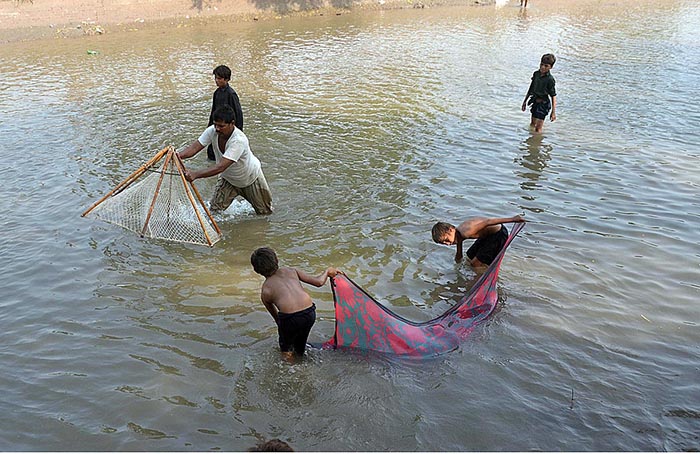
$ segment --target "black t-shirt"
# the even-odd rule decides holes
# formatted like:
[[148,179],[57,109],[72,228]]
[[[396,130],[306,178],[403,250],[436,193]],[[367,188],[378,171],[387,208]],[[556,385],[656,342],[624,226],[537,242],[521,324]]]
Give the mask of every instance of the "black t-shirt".
[[243,114],[238,95],[229,84],[224,87],[218,88],[216,89],[213,95],[212,109],[210,114],[208,126],[213,125],[213,113],[217,108],[228,105],[228,106],[232,107],[235,113],[235,126],[242,131],[243,129]]
[[533,74],[531,83],[527,94],[533,96],[536,98],[547,99],[549,96],[556,97],[555,80],[550,71],[543,76],[538,69]]

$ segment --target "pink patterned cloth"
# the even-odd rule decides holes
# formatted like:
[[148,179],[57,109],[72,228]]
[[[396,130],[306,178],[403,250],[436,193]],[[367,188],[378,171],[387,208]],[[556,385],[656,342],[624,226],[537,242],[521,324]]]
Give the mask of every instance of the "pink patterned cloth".
[[334,336],[323,344],[323,348],[347,348],[376,351],[398,355],[420,357],[436,355],[456,349],[461,341],[466,338],[476,325],[488,317],[495,309],[498,299],[496,287],[500,266],[506,250],[525,224],[516,222],[502,250],[466,296],[461,301],[441,315],[429,321],[418,323],[406,319],[394,313],[373,298],[346,276],[339,274],[331,281],[334,294],[336,325]]

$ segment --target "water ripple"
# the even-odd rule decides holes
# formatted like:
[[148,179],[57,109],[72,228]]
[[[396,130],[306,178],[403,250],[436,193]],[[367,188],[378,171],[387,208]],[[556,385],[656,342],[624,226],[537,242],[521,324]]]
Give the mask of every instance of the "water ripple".
[[[614,2],[565,6],[440,8],[206,26],[37,43],[8,44],[0,48],[0,118],[4,148],[3,231],[2,368],[4,446],[14,450],[244,450],[264,438],[284,438],[299,450],[651,450],[696,449],[698,311],[700,247],[694,231],[700,220],[697,136],[700,120],[694,103],[700,86],[696,34],[700,10],[694,2],[642,2],[626,7]],[[457,223],[471,215],[506,216],[524,212],[530,222],[508,251],[501,270],[498,311],[459,350],[420,364],[369,354],[312,350],[304,362],[280,361],[274,323],[260,302],[260,278],[249,266],[250,251],[265,244],[276,248],[283,264],[315,273],[337,265],[393,310],[413,320],[426,320],[444,311],[479,278],[468,266],[454,263],[454,250],[430,242],[429,228],[438,219]],[[214,249],[142,239],[117,227],[80,217],[80,213],[165,145],[183,146],[196,139],[206,123],[214,87],[210,69],[221,62],[231,65],[245,114],[245,131],[273,189],[275,214],[258,218],[246,202],[237,202],[218,219],[225,238]],[[520,103],[541,53],[557,53],[558,121],[546,122],[544,135],[532,135]],[[309,288],[320,316],[310,339],[316,344],[332,336],[334,312],[330,290]],[[212,179],[196,183],[205,197],[214,189]],[[198,168],[210,165],[200,155],[188,164]],[[85,47],[100,49],[97,56],[85,54]]]

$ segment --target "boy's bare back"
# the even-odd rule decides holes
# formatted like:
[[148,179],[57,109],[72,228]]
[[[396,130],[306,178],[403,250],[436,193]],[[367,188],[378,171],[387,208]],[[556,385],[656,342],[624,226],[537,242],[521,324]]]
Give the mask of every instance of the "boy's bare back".
[[264,302],[270,304],[274,304],[280,312],[291,314],[305,309],[312,306],[312,299],[306,292],[301,285],[300,277],[296,269],[285,267],[281,267],[271,276],[267,277],[262,287],[261,295]]
[[468,219],[460,224],[457,229],[463,238],[472,239],[482,238],[498,232],[501,228],[501,223],[518,222],[525,222],[525,220],[522,216],[519,215],[508,218],[496,218],[476,217]]

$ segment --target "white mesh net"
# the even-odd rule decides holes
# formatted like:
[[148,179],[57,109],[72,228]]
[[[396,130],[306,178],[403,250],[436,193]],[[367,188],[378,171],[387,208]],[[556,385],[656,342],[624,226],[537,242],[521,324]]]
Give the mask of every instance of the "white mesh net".
[[[177,163],[177,156],[170,146],[165,153],[165,159],[155,157],[149,162],[154,161],[150,166],[146,164],[116,187],[114,191],[83,214],[84,217],[89,214],[106,221],[136,232],[145,237],[212,246],[221,239],[221,233],[203,203],[192,183],[186,181]],[[160,159],[164,161],[158,170],[153,169]]]

